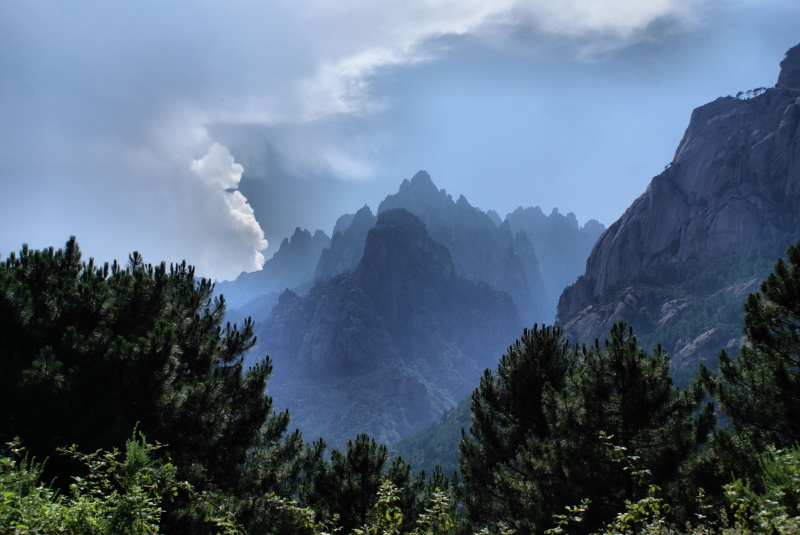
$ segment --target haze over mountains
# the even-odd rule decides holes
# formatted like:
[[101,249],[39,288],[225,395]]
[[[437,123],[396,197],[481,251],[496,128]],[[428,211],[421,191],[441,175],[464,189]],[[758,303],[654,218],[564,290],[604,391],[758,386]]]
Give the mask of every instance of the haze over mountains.
[[[672,376],[679,385],[687,385],[702,362],[715,370],[721,348],[734,355],[742,342],[743,303],[772,269],[775,259],[785,255],[786,248],[800,240],[800,44],[786,52],[776,86],[725,97],[695,109],[670,166],[652,180],[646,191],[600,236],[587,259],[585,272],[564,291],[559,301],[557,322],[571,342],[588,344],[607,337],[612,324],[622,320],[632,326],[643,348],[660,344],[672,357]],[[450,470],[457,469],[457,442],[469,422],[469,405],[465,400],[434,424],[396,443],[397,452],[419,468],[429,470],[437,463]]]
[[269,318],[255,327],[259,342],[256,352],[271,354],[277,371],[272,382],[273,395],[287,403],[295,423],[312,436],[323,435],[331,444],[341,443],[361,430],[389,443],[430,422],[472,389],[481,370],[492,365],[500,350],[521,328],[518,312],[509,294],[458,276],[449,250],[432,239],[420,219],[402,208],[382,212],[367,238],[364,254],[356,270],[317,284],[304,298],[286,290]]
[[[800,46],[787,52],[776,87],[721,98],[695,110],[673,160],[615,224],[606,230],[594,220],[580,227],[574,214],[561,215],[557,210],[546,216],[539,208],[519,208],[502,220],[496,213],[482,211],[438,189],[422,170],[381,203],[375,215],[367,206],[338,220],[329,244],[322,232],[298,231],[265,266],[275,273],[291,273],[293,277],[275,278],[262,295],[258,285],[236,294],[260,274],[245,274],[225,286],[235,296],[254,297],[230,316],[255,309],[259,342],[252,359],[268,353],[276,363],[272,392],[290,408],[295,423],[310,436],[325,435],[334,445],[361,430],[390,443],[419,429],[467,396],[483,368],[491,368],[524,326],[551,321],[558,295],[557,321],[571,341],[589,343],[604,338],[615,321],[628,321],[645,347],[661,343],[673,357],[673,374],[678,384],[686,384],[702,361],[713,368],[720,348],[735,352],[741,341],[742,303],[789,244],[800,238],[800,82]],[[447,422],[463,422],[464,403],[459,411],[448,413]],[[266,302],[278,304],[266,314]],[[415,434],[417,445],[429,442]],[[295,289],[277,294],[276,287]]]
[[434,239],[446,246],[453,256],[457,273],[472,280],[485,282],[512,295],[526,323],[552,321],[559,296],[563,288],[584,271],[586,259],[593,243],[606,227],[592,219],[580,228],[575,214],[562,215],[555,207],[547,217],[539,207],[518,208],[503,221],[491,210],[484,212],[474,207],[461,195],[456,202],[446,191],[437,189],[429,175],[422,170],[410,180],[404,180],[396,194],[387,196],[374,215],[367,205],[353,214],[344,214],[337,221],[330,239],[320,229],[313,233],[297,228],[291,238],[284,239],[275,255],[265,263],[262,271],[241,274],[236,280],[217,283],[217,294],[225,294],[230,318],[240,319],[245,309],[256,319],[265,319],[269,312],[255,306],[259,303],[275,303],[278,296],[264,297],[287,288],[301,288],[304,293],[316,279],[327,280],[338,274],[354,270],[361,258],[368,231],[375,225],[377,214],[392,208],[404,208],[420,218]]
[[259,272],[242,274],[235,280],[218,284],[216,291],[225,295],[229,309],[226,319],[240,324],[249,315],[255,320],[258,345],[250,355],[253,363],[268,353],[276,366],[270,385],[272,394],[289,408],[295,424],[310,436],[323,436],[334,446],[363,430],[389,443],[432,421],[473,390],[483,369],[493,366],[508,344],[518,336],[523,326],[552,322],[558,295],[567,281],[582,272],[591,245],[605,228],[594,220],[580,227],[574,214],[561,215],[556,208],[546,217],[540,208],[519,208],[502,222],[497,214],[476,209],[462,195],[456,200],[444,190],[437,189],[428,173],[420,171],[380,204],[375,215],[368,206],[339,218],[330,239],[321,231],[296,230]]

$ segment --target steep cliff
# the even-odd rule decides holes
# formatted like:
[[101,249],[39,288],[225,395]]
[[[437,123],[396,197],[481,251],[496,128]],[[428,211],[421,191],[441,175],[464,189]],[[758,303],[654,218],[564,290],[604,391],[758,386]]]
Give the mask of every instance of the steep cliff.
[[677,360],[677,366],[691,368],[701,361],[716,364],[715,354],[725,345],[734,350],[740,341],[741,304],[778,256],[800,236],[800,45],[790,50],[781,64],[781,71],[776,88],[752,91],[740,97],[725,97],[695,109],[670,166],[652,180],[646,191],[599,238],[586,262],[586,271],[559,299],[557,320],[571,339],[585,341],[604,336],[613,321],[626,320],[651,343],[662,342]]
[[661,263],[694,261],[705,262],[725,255],[751,250],[765,239],[794,231],[800,222],[800,77],[800,52],[797,47],[790,50],[783,62],[778,86],[749,99],[723,97],[694,110],[689,125],[669,167],[653,179],[647,189],[597,241],[587,261],[585,274],[571,287],[564,291],[559,303],[558,318],[563,323],[597,296],[602,296],[608,287],[643,268]]

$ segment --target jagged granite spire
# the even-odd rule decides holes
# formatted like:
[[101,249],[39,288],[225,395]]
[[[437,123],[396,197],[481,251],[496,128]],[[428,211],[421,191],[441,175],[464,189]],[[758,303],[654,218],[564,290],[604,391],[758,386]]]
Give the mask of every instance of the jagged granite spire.
[[781,68],[776,87],[783,89],[796,89],[800,90],[800,43],[787,51],[784,59],[780,64]]

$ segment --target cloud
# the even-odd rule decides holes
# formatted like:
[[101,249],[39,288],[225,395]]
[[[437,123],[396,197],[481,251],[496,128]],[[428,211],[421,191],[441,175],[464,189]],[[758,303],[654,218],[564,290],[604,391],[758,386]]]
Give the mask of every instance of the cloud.
[[190,169],[194,172],[207,184],[211,186],[215,186],[221,189],[233,189],[237,187],[244,171],[244,167],[236,163],[227,148],[215,142],[210,147],[207,154],[201,158],[193,161],[190,165]]
[[234,231],[239,239],[245,246],[249,246],[253,248],[252,264],[245,269],[246,271],[261,270],[264,262],[264,256],[260,251],[266,249],[268,245],[267,239],[265,241],[263,231],[255,218],[253,209],[248,203],[246,198],[238,191],[224,192],[224,199],[229,209],[229,220]]
[[367,164],[339,151],[335,148],[330,148],[323,153],[323,161],[326,168],[331,170],[335,175],[343,178],[355,180],[363,180],[373,177],[373,168]]
[[[110,4],[88,0],[7,2],[0,25],[0,173],[5,195],[0,196],[0,213],[19,213],[15,220],[5,224],[0,243],[3,251],[15,250],[33,234],[56,245],[72,232],[99,258],[124,258],[134,249],[149,251],[151,261],[188,259],[205,275],[224,279],[259,266],[266,242],[246,198],[234,189],[245,170],[209,132],[214,124],[259,125],[272,130],[270,141],[282,164],[295,172],[362,181],[377,177],[389,134],[369,121],[394,105],[379,83],[385,73],[447,55],[442,36],[467,35],[503,46],[506,37],[531,32],[576,40],[576,50],[594,39],[617,46],[648,38],[648,28],[659,20],[690,21],[700,0],[615,0],[403,0],[311,0],[291,2],[248,0],[232,3],[145,0]],[[63,206],[65,196],[70,196],[71,210]]]
[[220,122],[260,122],[273,128],[278,136],[271,148],[276,151],[287,169],[300,174],[322,174],[346,180],[364,180],[375,176],[377,166],[372,152],[359,147],[329,123],[377,115],[394,105],[389,97],[375,89],[374,81],[389,70],[434,60],[448,53],[448,47],[435,44],[443,37],[468,35],[498,47],[513,36],[529,34],[559,39],[572,45],[576,58],[592,58],[596,54],[654,38],[653,25],[664,24],[677,28],[688,28],[696,24],[702,0],[654,0],[650,2],[635,0],[453,0],[388,2],[373,0],[354,0],[343,2],[320,1],[292,2],[287,8],[303,32],[313,59],[311,72],[291,81],[291,92],[271,100],[264,97],[261,110],[253,101],[241,114],[228,113]]
[[618,46],[623,46],[633,38],[646,38],[642,33],[657,20],[670,19],[682,24],[689,24],[696,19],[697,9],[701,2],[697,0],[651,0],[644,2],[637,0],[562,0],[558,2],[536,1],[522,1],[511,11],[521,21],[549,34],[580,38],[589,38],[607,35],[619,38]]
[[247,200],[240,192],[235,190],[241,179],[244,170],[243,166],[235,162],[227,148],[215,142],[210,147],[206,155],[201,158],[191,161],[190,168],[215,194],[223,199],[228,212],[225,222],[229,228],[233,230],[238,242],[252,250],[252,263],[242,268],[246,271],[261,270],[265,257],[259,252],[267,248],[268,242],[264,238],[264,233],[255,217],[253,208],[249,205]]
[[424,45],[443,36],[472,34],[479,38],[496,41],[512,34],[526,31],[574,40],[577,54],[584,55],[595,48],[607,50],[648,39],[647,29],[658,21],[669,21],[678,26],[691,26],[697,18],[697,9],[704,0],[559,0],[503,0],[487,1],[456,0],[388,2],[373,0],[344,2],[298,2],[293,4],[294,16],[301,20],[309,35],[313,35],[319,63],[313,75],[303,79],[298,84],[301,115],[295,119],[309,121],[332,115],[380,112],[386,104],[370,92],[370,79],[383,69],[425,61],[437,57]]

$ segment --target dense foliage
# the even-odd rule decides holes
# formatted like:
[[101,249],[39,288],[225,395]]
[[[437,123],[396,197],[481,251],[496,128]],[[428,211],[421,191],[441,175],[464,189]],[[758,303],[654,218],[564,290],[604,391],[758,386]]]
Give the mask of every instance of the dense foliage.
[[[268,360],[245,372],[241,356],[253,345],[252,325],[222,327],[223,299],[211,299],[212,285],[187,266],[146,266],[135,252],[126,267],[82,262],[74,237],[61,251],[25,249],[0,264],[0,435],[7,444],[0,452],[0,533],[196,533],[399,534],[626,533],[721,535],[800,532],[800,449],[798,445],[800,322],[800,244],[792,248],[745,306],[744,333],[747,343],[734,359],[722,352],[718,379],[704,368],[688,388],[677,389],[669,375],[670,359],[660,347],[648,355],[626,324],[615,324],[605,344],[573,347],[557,328],[534,326],[510,347],[494,371],[487,370],[470,401],[471,427],[461,438],[460,479],[447,479],[441,470],[414,475],[411,466],[363,433],[325,459],[322,441],[307,445],[298,432],[287,434],[288,413],[275,414],[265,391],[271,368]],[[708,399],[713,390],[732,428],[714,430],[714,410]]]
[[744,332],[749,343],[741,348],[737,357],[733,360],[723,351],[720,355],[720,370],[719,401],[738,431],[752,434],[763,444],[791,445],[800,441],[800,351],[800,244],[788,248],[788,264],[778,259],[773,271],[761,285],[760,293],[750,294],[744,307],[745,313]]
[[[41,459],[52,455],[56,448],[76,444],[89,451],[123,446],[136,426],[150,438],[163,444],[182,477],[200,490],[222,489],[242,497],[242,517],[257,517],[243,496],[270,490],[292,493],[292,479],[313,457],[298,434],[283,437],[289,422],[288,413],[274,414],[265,390],[271,367],[268,359],[244,372],[241,357],[254,343],[251,324],[221,327],[225,301],[211,298],[213,284],[205,279],[195,280],[194,269],[184,263],[170,266],[144,264],[140,255],[133,252],[125,269],[116,263],[96,266],[92,259],[82,263],[80,250],[73,236],[61,250],[32,251],[26,247],[0,264],[0,390],[3,394],[3,409],[0,413],[0,438],[4,443],[19,435],[31,454]],[[80,467],[57,455],[46,464],[46,474],[63,488]],[[196,516],[177,505],[170,520],[184,526],[196,523]]]
[[[461,468],[465,484],[467,509],[476,521],[501,517],[523,532],[541,532],[551,524],[553,515],[587,498],[594,504],[585,517],[585,529],[595,529],[628,502],[642,496],[647,488],[646,478],[636,477],[634,467],[647,467],[651,477],[665,487],[683,484],[681,470],[703,442],[714,423],[711,404],[696,414],[706,391],[697,383],[680,392],[669,378],[669,357],[659,349],[649,356],[638,346],[632,332],[622,323],[615,325],[602,349],[599,343],[587,349],[571,348],[558,329],[545,327],[526,332],[501,360],[495,376],[487,372],[472,397],[473,422],[471,436],[461,439]],[[620,463],[634,459],[637,465],[622,471]]]
[[415,432],[397,442],[394,446],[398,454],[411,463],[415,470],[424,470],[429,473],[438,466],[444,474],[451,474],[458,470],[459,454],[457,444],[461,436],[462,429],[469,429],[471,420],[470,399],[466,397],[455,406],[445,411],[439,420],[422,429]]
[[[544,520],[549,520],[555,504],[541,499],[559,492],[561,482],[554,478],[550,467],[534,463],[527,470],[521,466],[528,463],[517,455],[543,457],[548,454],[544,450],[552,437],[553,423],[544,400],[553,390],[563,390],[567,372],[577,363],[577,353],[561,335],[560,330],[548,327],[533,328],[515,343],[501,359],[495,374],[487,370],[471,399],[472,420],[471,437],[463,436],[461,443],[461,470],[465,485],[465,499],[470,516],[475,521],[486,521],[496,518],[511,518],[528,529]],[[529,485],[520,486],[521,480],[530,481]]]

